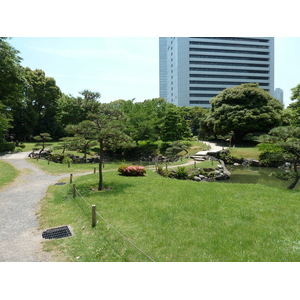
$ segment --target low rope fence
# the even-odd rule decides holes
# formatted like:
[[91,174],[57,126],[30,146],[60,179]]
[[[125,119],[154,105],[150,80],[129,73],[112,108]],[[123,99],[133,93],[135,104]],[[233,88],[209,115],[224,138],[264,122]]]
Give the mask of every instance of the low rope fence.
[[[97,223],[96,219],[96,215],[103,221],[119,235],[126,241],[140,252],[150,260],[150,261],[154,262],[156,261],[152,258],[145,252],[132,242],[126,237],[118,230],[104,218],[96,211],[96,205],[91,205],[81,194],[76,187],[76,185],[77,184],[73,183],[73,198],[75,198],[77,194],[78,194],[83,201],[92,209],[92,224],[93,228]],[[71,183],[72,183],[71,179],[70,182]]]

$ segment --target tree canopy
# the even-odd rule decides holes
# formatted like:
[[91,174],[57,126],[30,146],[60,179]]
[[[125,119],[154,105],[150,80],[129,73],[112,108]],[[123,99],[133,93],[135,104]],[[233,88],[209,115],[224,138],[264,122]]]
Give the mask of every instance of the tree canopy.
[[191,137],[190,126],[189,128],[188,123],[181,111],[174,107],[172,107],[167,111],[165,116],[162,120],[160,136],[163,141],[171,141],[182,140]]
[[208,127],[212,128],[214,133],[219,134],[227,134],[231,131],[233,131],[235,140],[239,141],[247,134],[257,132],[267,132],[275,126],[280,125],[283,106],[280,102],[258,86],[258,84],[253,83],[250,83],[226,89],[221,92],[215,97],[211,99],[211,109],[206,120]]
[[[281,125],[299,125],[300,115],[300,84],[292,89],[293,93],[291,98],[294,102],[285,110],[280,102],[253,82],[224,90],[211,100],[211,109],[204,109],[200,107],[178,107],[166,101],[162,98],[149,99],[137,103],[135,99],[127,100],[117,100],[111,103],[111,107],[122,112],[126,119],[124,123],[124,132],[137,143],[144,140],[151,141],[162,140],[169,143],[173,141],[185,139],[195,136],[203,138],[207,136],[227,135],[232,132],[236,140],[241,140],[247,133],[265,133],[274,127]],[[16,141],[30,141],[35,136],[42,132],[48,132],[55,141],[69,134],[65,129],[70,124],[77,125],[86,120],[90,120],[90,115],[98,113],[101,94],[86,89],[80,92],[78,97],[63,94],[53,78],[47,77],[44,71],[39,69],[33,70],[21,66],[22,59],[19,55],[19,51],[9,45],[9,40],[5,38],[0,38],[0,130],[1,138],[5,135],[8,139]]]
[[102,175],[103,156],[104,150],[113,149],[117,149],[129,144],[132,142],[130,137],[125,133],[125,116],[123,112],[112,104],[102,104],[98,106],[97,111],[91,114],[89,114],[88,119],[83,121],[76,125],[72,126],[75,136],[81,137],[87,140],[93,141],[94,140],[98,142],[100,151],[99,152],[100,159],[99,166],[99,179],[98,190],[103,190],[103,173]]
[[[294,188],[298,181],[300,177],[297,166],[300,162],[300,127],[292,126],[282,126],[271,129],[268,135],[264,135],[260,137],[259,141],[261,142],[260,147],[266,151],[271,156],[275,156],[276,161],[281,157],[286,161],[291,161],[293,164],[293,169],[295,173],[295,179],[293,183],[289,186],[289,190],[290,189]],[[270,144],[275,147],[266,148],[265,146]]]
[[15,49],[7,42],[7,38],[0,38],[0,93],[0,102],[5,105],[11,109],[17,107],[20,102],[24,88],[25,79],[23,69],[21,65],[20,66],[21,58],[19,55],[19,51]]
[[298,85],[290,90],[292,90],[291,101],[292,99],[293,103],[291,103],[287,109],[290,112],[289,117],[290,123],[294,125],[300,125],[300,84],[299,83]]

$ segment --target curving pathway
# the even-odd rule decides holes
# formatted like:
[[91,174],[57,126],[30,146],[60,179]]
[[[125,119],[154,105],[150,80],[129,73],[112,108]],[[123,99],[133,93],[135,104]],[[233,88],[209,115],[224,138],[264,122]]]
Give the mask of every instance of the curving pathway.
[[55,176],[47,174],[30,163],[26,161],[29,152],[24,152],[2,156],[0,158],[11,164],[21,172],[15,181],[9,184],[0,190],[0,262],[28,262],[51,261],[50,254],[42,251],[42,230],[39,229],[39,223],[37,217],[39,201],[44,197],[49,186],[55,183],[61,178],[66,176]]
[[207,155],[207,152],[216,152],[227,148],[229,147],[226,147],[219,145],[216,143],[209,142],[203,141],[201,141],[205,144],[211,147],[210,148],[210,149],[206,151],[200,151],[195,154],[196,155]]
[[[4,187],[0,192],[0,262],[32,262],[51,261],[50,253],[47,253],[42,250],[42,231],[39,227],[37,216],[40,200],[45,196],[49,186],[59,181],[59,179],[66,177],[66,175],[50,175],[46,173],[27,161],[29,152],[20,152],[22,153],[11,154],[0,156],[0,158],[11,164],[21,172],[15,181]],[[214,143],[204,142],[211,146],[211,152],[223,149]],[[195,161],[191,161],[183,165],[191,164]]]

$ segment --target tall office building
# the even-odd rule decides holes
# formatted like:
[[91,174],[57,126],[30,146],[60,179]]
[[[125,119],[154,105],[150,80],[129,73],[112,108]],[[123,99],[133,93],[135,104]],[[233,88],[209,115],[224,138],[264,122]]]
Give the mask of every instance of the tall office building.
[[274,97],[277,99],[283,104],[283,90],[279,88],[276,88],[274,92]]
[[160,75],[160,97],[165,98],[169,102],[179,106],[200,106],[206,108],[210,107],[209,100],[226,88],[235,86],[245,83],[258,83],[261,88],[270,92],[273,96],[274,88],[274,38],[266,37],[163,37],[159,39]]

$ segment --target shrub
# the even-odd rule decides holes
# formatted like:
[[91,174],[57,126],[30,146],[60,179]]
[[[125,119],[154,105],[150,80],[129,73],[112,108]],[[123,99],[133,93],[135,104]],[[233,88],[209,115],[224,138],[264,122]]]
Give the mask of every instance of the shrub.
[[146,172],[145,167],[136,165],[124,165],[120,167],[119,166],[118,172],[125,176],[144,176]]
[[56,163],[62,163],[65,158],[65,155],[61,154],[51,154],[47,156],[47,159]]
[[177,171],[175,174],[175,178],[179,179],[184,180],[188,178],[188,173],[185,169],[185,167],[181,166],[183,167],[179,167],[178,166]]
[[71,158],[67,156],[65,156],[62,161],[63,164],[69,164],[73,162],[72,158]]
[[12,142],[2,142],[4,143],[0,143],[0,152],[13,152],[15,148],[15,144]]
[[285,164],[283,163],[290,160],[285,157],[283,149],[273,144],[261,143],[258,147],[261,152],[259,159],[260,161],[264,166],[277,167],[283,164]]

